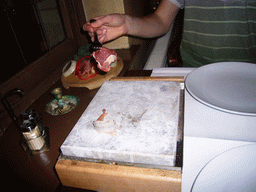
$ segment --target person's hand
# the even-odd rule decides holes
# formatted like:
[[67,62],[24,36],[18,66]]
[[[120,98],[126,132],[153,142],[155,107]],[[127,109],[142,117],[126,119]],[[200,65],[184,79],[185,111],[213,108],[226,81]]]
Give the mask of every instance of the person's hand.
[[83,27],[84,30],[88,32],[91,37],[92,41],[94,41],[94,33],[96,30],[96,32],[98,36],[98,41],[99,39],[100,43],[104,43],[115,39],[127,33],[127,30],[125,25],[126,21],[125,20],[126,16],[122,14],[111,14],[109,15],[102,16],[91,18],[97,20],[91,23],[89,22],[91,21],[86,22]]

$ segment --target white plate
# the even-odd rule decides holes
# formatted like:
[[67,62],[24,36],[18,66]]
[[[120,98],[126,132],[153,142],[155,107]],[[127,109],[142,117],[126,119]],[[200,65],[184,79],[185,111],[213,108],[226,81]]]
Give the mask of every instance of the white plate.
[[221,62],[207,65],[199,68],[191,72],[187,77],[185,81],[186,88],[190,95],[200,102],[206,105],[219,110],[231,113],[242,115],[256,116],[256,64],[245,63],[239,62]]
[[240,192],[244,192],[255,191],[256,187],[256,145],[243,145],[229,150],[217,156],[210,161],[199,173],[194,183],[191,192],[200,192],[204,191],[211,192],[234,192],[232,191]]

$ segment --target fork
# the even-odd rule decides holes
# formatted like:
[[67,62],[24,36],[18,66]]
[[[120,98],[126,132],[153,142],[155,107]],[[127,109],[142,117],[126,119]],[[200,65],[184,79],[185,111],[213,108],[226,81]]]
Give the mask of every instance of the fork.
[[[92,42],[92,44],[90,48],[92,52],[99,50],[100,50],[100,49],[102,46],[103,45],[99,42],[98,37],[96,31],[94,33],[94,42]],[[95,19],[91,19],[90,22],[91,23],[92,23],[96,21]]]

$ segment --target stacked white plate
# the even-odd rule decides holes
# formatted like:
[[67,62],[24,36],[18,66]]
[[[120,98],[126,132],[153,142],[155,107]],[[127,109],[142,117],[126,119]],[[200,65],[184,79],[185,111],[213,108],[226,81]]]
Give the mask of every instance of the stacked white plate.
[[198,127],[198,129],[189,129],[185,130],[185,135],[190,136],[208,137],[211,138],[226,139],[246,141],[256,141],[256,64],[237,62],[224,62],[220,63],[210,64],[199,68],[193,71],[186,77],[185,84],[188,95],[189,102],[186,104],[190,105],[186,111],[185,114],[194,118],[189,118],[192,122],[185,122],[194,127]]
[[183,173],[182,174],[182,192],[214,191],[219,192],[234,191],[245,192],[254,191],[256,186],[256,167],[255,165],[256,155],[256,64],[229,62],[225,62],[207,65],[194,70],[186,77],[185,84],[186,88],[185,93],[184,145]]

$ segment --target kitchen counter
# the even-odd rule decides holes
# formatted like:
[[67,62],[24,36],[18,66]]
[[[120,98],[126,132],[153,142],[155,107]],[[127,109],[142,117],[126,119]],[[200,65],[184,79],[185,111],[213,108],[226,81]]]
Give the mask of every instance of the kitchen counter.
[[[6,167],[9,175],[12,174],[12,180],[18,180],[24,183],[21,187],[30,187],[33,189],[43,191],[57,191],[60,184],[59,179],[55,171],[54,167],[60,154],[60,147],[63,142],[83,112],[99,89],[89,90],[86,88],[73,88],[65,89],[62,85],[60,80],[58,80],[37,100],[29,107],[34,109],[43,116],[43,121],[44,125],[49,127],[50,133],[50,150],[40,154],[28,157],[22,148],[20,142],[20,134],[17,128],[13,124],[8,128],[0,138],[0,143],[1,149],[0,158]],[[44,112],[46,104],[55,98],[50,93],[55,87],[61,87],[63,91],[63,95],[77,95],[80,99],[79,105],[71,112],[62,116],[53,116],[49,115]],[[128,71],[131,61],[139,48],[137,48],[130,50],[117,50],[118,55],[123,59],[124,67],[119,76],[150,76],[151,71]],[[9,180],[7,176],[5,180]]]

